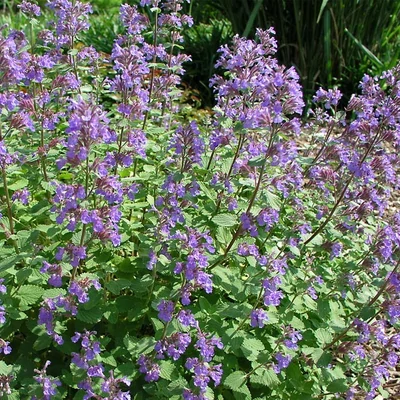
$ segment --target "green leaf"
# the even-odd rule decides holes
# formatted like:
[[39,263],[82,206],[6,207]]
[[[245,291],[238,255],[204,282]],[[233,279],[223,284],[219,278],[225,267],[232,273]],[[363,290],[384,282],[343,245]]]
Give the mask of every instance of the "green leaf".
[[254,7],[249,17],[244,31],[242,36],[245,37],[247,37],[251,31],[252,28],[254,24],[254,22],[256,18],[259,14],[259,10],[262,4],[263,4],[263,0],[258,0],[254,6]]
[[20,304],[23,305],[29,305],[33,304],[42,297],[42,295],[44,291],[44,289],[38,286],[34,285],[24,285],[22,286],[21,286],[16,295],[16,297],[20,300]]
[[219,226],[217,229],[217,231],[216,238],[219,243],[226,245],[231,241],[232,237],[232,235],[229,229]]
[[138,372],[137,365],[132,362],[126,362],[128,363],[121,364],[115,369],[116,375],[117,376],[125,376],[131,379],[138,374]]
[[136,345],[136,354],[147,354],[151,352],[154,348],[155,343],[155,339],[151,337],[143,337]]
[[343,393],[347,391],[349,387],[348,383],[347,383],[346,379],[336,379],[329,384],[327,388],[327,391],[337,393]]
[[13,366],[11,365],[7,365],[4,361],[0,361],[0,375],[8,375],[12,373]]
[[269,388],[272,388],[277,386],[280,382],[278,377],[274,371],[266,369],[262,370],[261,374],[252,374],[250,378],[250,382],[257,385],[265,386]]
[[16,320],[20,320],[27,319],[28,318],[27,314],[26,314],[23,312],[12,308],[8,308],[7,311],[7,315],[12,319]]
[[107,305],[107,309],[104,313],[104,317],[112,324],[113,324],[117,323],[118,319],[119,313],[118,309],[115,304],[109,304]]
[[28,254],[26,253],[19,253],[21,254],[14,255],[3,259],[0,263],[0,273],[14,266],[21,260],[25,258]]
[[117,363],[114,357],[111,355],[106,356],[102,355],[101,358],[101,359],[104,363],[112,366],[115,367],[117,366]]
[[119,295],[121,291],[122,290],[126,288],[130,287],[131,283],[132,282],[126,279],[119,279],[117,280],[111,281],[106,283],[105,286],[110,292],[116,295]]
[[261,340],[254,338],[248,338],[244,340],[242,346],[242,350],[247,350],[253,352],[259,353],[261,351],[265,350],[264,344],[263,344]]
[[242,371],[235,371],[225,378],[224,382],[223,382],[225,386],[232,390],[236,391],[245,386],[245,381],[244,376],[245,378],[245,373]]
[[36,340],[33,345],[33,348],[37,351],[39,351],[50,348],[53,338],[46,333],[44,331],[43,334],[39,336]]
[[27,186],[29,182],[27,179],[23,178],[19,178],[17,181],[7,186],[11,190],[19,190],[24,188],[27,187]]
[[331,332],[326,329],[322,328],[320,328],[315,331],[315,336],[320,344],[323,345],[330,343],[332,340],[332,336]]
[[135,297],[133,296],[121,296],[116,299],[116,305],[120,313],[125,313],[131,310],[132,308],[132,304],[135,304]]
[[377,57],[365,46],[355,37],[353,36],[347,28],[344,29],[345,32],[354,42],[370,59],[376,66],[381,67],[383,66],[383,64],[378,57]]
[[198,183],[203,194],[209,199],[214,201],[216,197],[215,192],[210,190],[209,189],[203,182],[199,181]]
[[137,279],[131,282],[131,289],[137,292],[146,292],[148,288],[152,285],[153,281],[153,279],[151,275],[150,274],[146,274],[139,279]]
[[19,285],[25,282],[32,273],[32,268],[26,268],[19,270],[16,274],[16,283]]
[[102,318],[103,314],[103,310],[99,307],[95,307],[89,310],[81,309],[80,308],[77,314],[76,318],[81,321],[92,324],[99,322]]
[[154,206],[154,197],[149,194],[148,194],[146,199],[149,204],[149,205]]
[[174,364],[170,361],[161,361],[160,366],[160,371],[161,369],[160,376],[162,378],[171,381],[173,380],[173,375],[176,370],[176,368]]
[[247,304],[230,304],[228,305],[221,311],[218,314],[223,317],[238,318],[242,318],[246,315],[248,314],[249,315],[252,309],[251,305]]
[[223,227],[229,227],[233,226],[237,224],[237,219],[235,215],[227,214],[219,214],[212,218],[212,221],[217,225]]
[[278,195],[275,194],[266,190],[264,193],[266,195],[266,199],[271,208],[272,208],[279,211],[281,207],[281,201]]
[[[181,377],[177,377],[179,378],[172,380],[172,382],[168,385],[168,389],[172,392],[170,393],[176,393],[181,395],[183,388],[187,387],[188,385],[187,381]],[[181,396],[178,398],[181,399]]]
[[134,337],[129,336],[129,334],[127,334],[123,339],[123,343],[128,352],[132,352],[136,347],[136,342]]
[[45,290],[44,291],[42,295],[42,298],[45,299],[49,298],[50,299],[55,298],[61,295],[62,296],[66,294],[66,290],[61,288],[54,288]]

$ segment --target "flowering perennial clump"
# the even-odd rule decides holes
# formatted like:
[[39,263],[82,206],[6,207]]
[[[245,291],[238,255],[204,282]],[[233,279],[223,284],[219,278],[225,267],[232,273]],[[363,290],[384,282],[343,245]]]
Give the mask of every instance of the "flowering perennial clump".
[[[305,398],[348,399],[396,396],[388,382],[399,363],[400,335],[400,214],[393,211],[389,203],[400,187],[399,163],[400,129],[400,65],[378,77],[364,76],[359,90],[345,106],[339,88],[318,89],[304,121],[304,103],[297,70],[279,65],[274,29],[257,30],[255,41],[235,36],[231,45],[220,48],[217,63],[218,73],[211,80],[217,106],[205,116],[183,107],[181,79],[190,56],[184,54],[183,31],[194,24],[183,0],[141,0],[138,5],[121,5],[120,18],[125,32],[117,37],[109,56],[83,43],[93,7],[80,1],[56,0],[47,2],[47,11],[25,0],[18,6],[28,32],[0,27],[0,255],[0,394],[35,399],[69,398],[127,400],[132,398],[205,400],[210,399]],[[52,21],[41,29],[43,15]]]

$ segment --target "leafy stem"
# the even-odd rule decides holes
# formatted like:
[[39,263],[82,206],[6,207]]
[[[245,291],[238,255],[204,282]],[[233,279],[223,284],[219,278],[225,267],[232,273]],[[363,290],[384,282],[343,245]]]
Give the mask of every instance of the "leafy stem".
[[[323,222],[311,235],[304,243],[303,246],[305,246],[309,243],[322,231],[332,218],[334,214],[339,206],[345,195],[349,186],[353,180],[356,172],[352,172],[346,183],[343,188],[339,196],[330,212]],[[360,161],[360,167],[363,163],[367,157],[370,153],[373,147],[376,143],[381,133],[381,129],[378,129],[374,137]]]
[[[400,259],[399,259],[396,265],[376,294],[372,299],[368,302],[367,307],[371,307],[379,298],[382,294],[386,288],[392,277],[397,271],[400,265]],[[328,344],[323,348],[325,350],[331,347],[340,340],[344,337],[351,328],[353,325],[353,321],[348,327],[337,336]]]
[[6,172],[4,167],[2,167],[2,176],[5,194],[5,196],[7,207],[7,211],[11,235],[14,235],[14,226],[12,208],[8,187],[7,180]]

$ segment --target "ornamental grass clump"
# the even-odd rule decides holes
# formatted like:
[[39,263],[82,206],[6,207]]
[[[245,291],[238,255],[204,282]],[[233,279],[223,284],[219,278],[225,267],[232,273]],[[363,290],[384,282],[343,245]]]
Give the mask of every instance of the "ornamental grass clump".
[[[297,71],[280,65],[275,58],[277,47],[273,29],[257,31],[256,41],[235,37],[231,46],[219,49],[218,74],[210,81],[217,101],[213,113],[201,117],[182,102],[180,84],[188,56],[183,53],[182,30],[191,28],[191,17],[182,14],[182,0],[142,1],[139,6],[122,5],[120,15],[126,32],[115,40],[110,56],[82,45],[81,36],[88,28],[89,5],[77,1],[57,0],[46,3],[55,19],[36,36],[2,26],[0,58],[0,167],[2,176],[0,234],[0,395],[10,399],[232,399],[369,398],[393,395],[387,384],[398,363],[400,302],[400,214],[393,211],[390,200],[399,188],[400,65],[378,77],[364,76],[359,91],[343,108],[339,89],[318,89],[306,120],[301,120],[304,104]],[[20,8],[27,23],[34,24],[41,10],[25,0]]]

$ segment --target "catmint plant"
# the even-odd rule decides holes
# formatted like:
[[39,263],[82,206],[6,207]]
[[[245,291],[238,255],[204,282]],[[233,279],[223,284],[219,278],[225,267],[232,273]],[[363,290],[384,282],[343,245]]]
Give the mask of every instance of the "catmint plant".
[[93,13],[89,2],[54,0],[41,9],[36,2],[22,1],[17,9],[27,26],[22,32],[5,26],[0,31],[0,164],[2,183],[0,190],[0,396],[13,398],[146,399],[352,399],[396,396],[389,382],[399,362],[400,276],[400,214],[392,210],[391,201],[399,187],[400,65],[378,77],[363,76],[359,91],[345,105],[339,88],[319,88],[305,116],[300,79],[294,67],[286,68],[275,58],[278,46],[273,29],[257,30],[254,40],[234,36],[232,44],[222,46],[217,55],[216,74],[211,81],[217,106],[204,117],[183,103],[181,80],[191,56],[185,53],[182,32],[194,24],[182,0],[145,0],[120,7],[121,32],[108,55],[83,42]]

